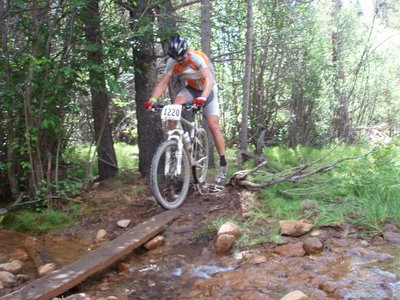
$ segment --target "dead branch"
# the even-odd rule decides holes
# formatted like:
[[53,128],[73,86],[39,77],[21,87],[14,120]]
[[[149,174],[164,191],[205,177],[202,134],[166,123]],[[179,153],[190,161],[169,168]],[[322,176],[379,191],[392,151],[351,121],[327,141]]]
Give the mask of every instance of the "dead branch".
[[229,180],[228,185],[234,186],[238,186],[243,187],[254,190],[258,190],[266,187],[271,186],[284,181],[296,183],[304,179],[312,176],[318,173],[326,172],[331,170],[344,161],[355,160],[359,159],[368,155],[376,149],[375,148],[359,156],[342,158],[327,164],[319,166],[314,166],[324,158],[330,154],[333,150],[324,156],[318,159],[313,162],[302,165],[291,170],[288,170],[278,174],[272,174],[268,173],[269,179],[263,182],[259,183],[252,182],[249,178],[267,164],[267,162],[263,162],[253,169],[251,170],[242,170],[235,173],[231,176]]

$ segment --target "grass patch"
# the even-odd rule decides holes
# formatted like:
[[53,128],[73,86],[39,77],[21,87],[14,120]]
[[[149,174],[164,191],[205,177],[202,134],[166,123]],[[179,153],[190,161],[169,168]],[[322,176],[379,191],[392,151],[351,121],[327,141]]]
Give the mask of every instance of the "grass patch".
[[[347,222],[363,227],[373,234],[382,232],[385,222],[392,222],[400,227],[400,161],[399,144],[395,142],[388,146],[375,148],[369,155],[362,155],[372,150],[364,145],[347,146],[343,145],[333,145],[320,149],[297,147],[293,149],[286,149],[282,147],[273,147],[266,149],[265,154],[268,159],[269,165],[267,172],[282,174],[304,164],[318,161],[318,166],[326,165],[343,158],[358,158],[344,161],[328,171],[316,174],[298,183],[283,182],[260,190],[261,205],[244,221],[240,225],[244,230],[244,234],[239,242],[243,245],[250,245],[271,241],[279,242],[280,238],[279,229],[279,220],[292,220],[308,219],[317,227],[328,225],[340,225]],[[301,202],[306,199],[315,201],[318,205],[310,211],[301,210]],[[262,182],[270,179],[271,175],[259,174],[250,179],[254,182]],[[249,169],[254,166],[248,165]]]
[[40,234],[46,233],[52,230],[60,228],[73,222],[74,219],[72,214],[49,209],[48,211],[40,213],[29,211],[20,211],[15,214],[7,216],[3,219],[2,227],[4,226],[11,230],[21,232],[28,232]]

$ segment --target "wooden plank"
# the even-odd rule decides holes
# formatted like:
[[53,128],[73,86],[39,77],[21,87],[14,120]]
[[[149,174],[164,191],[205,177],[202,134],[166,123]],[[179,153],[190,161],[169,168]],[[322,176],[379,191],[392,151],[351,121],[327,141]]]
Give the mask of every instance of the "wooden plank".
[[25,285],[20,289],[0,298],[2,300],[46,300],[54,298],[75,286],[93,274],[106,268],[127,255],[133,250],[143,244],[163,230],[164,226],[168,224],[178,217],[179,213],[178,210],[170,210],[153,217],[146,221],[136,226],[131,230],[111,241],[106,245],[90,252],[76,261],[58,270],[52,272],[45,276]]

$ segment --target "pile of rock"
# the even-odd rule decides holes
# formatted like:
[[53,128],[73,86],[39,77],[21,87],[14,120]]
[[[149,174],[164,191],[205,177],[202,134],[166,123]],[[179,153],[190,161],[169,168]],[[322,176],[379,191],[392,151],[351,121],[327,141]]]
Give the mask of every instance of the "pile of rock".
[[14,287],[23,282],[25,282],[29,280],[29,276],[19,273],[22,271],[23,267],[23,263],[19,260],[13,260],[13,261],[6,263],[4,263],[0,264],[0,290],[1,290],[8,287]]

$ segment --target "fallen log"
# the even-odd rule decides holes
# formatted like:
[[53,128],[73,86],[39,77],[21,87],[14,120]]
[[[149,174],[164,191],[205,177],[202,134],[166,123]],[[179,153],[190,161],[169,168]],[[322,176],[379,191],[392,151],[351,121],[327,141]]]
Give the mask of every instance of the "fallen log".
[[56,259],[50,256],[49,254],[40,242],[36,237],[27,237],[24,241],[24,245],[25,249],[30,257],[33,261],[35,265],[38,277],[41,277],[52,271],[56,269],[60,266]]
[[165,226],[171,222],[179,216],[179,210],[170,210],[153,217],[146,221],[134,227],[134,228],[108,243],[104,246],[96,249],[90,252],[76,261],[64,267],[54,271],[24,286],[20,289],[0,298],[2,300],[28,299],[31,300],[47,300],[58,296],[80,283],[90,276],[110,266],[127,255],[133,250],[137,248],[149,240],[163,230]]

